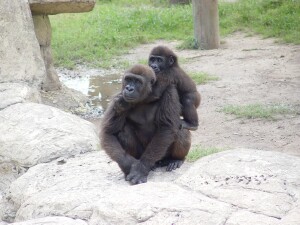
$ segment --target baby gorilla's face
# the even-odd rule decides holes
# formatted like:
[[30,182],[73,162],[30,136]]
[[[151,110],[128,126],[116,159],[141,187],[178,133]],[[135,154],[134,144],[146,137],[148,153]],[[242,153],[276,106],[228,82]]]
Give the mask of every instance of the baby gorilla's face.
[[150,55],[149,59],[148,64],[154,71],[156,73],[158,73],[162,71],[167,68],[167,62],[166,58],[162,56]]

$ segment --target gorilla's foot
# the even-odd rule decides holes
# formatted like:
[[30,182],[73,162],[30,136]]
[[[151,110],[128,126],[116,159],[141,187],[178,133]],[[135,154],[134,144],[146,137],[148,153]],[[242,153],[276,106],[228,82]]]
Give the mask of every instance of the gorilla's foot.
[[187,129],[193,131],[197,130],[198,128],[198,126],[193,125],[190,123],[183,120],[181,120],[180,130],[181,129]]
[[157,162],[156,163],[156,167],[162,167],[167,166],[166,171],[171,171],[181,167],[182,163],[183,165],[184,160],[167,159],[162,159],[164,160],[161,160]]

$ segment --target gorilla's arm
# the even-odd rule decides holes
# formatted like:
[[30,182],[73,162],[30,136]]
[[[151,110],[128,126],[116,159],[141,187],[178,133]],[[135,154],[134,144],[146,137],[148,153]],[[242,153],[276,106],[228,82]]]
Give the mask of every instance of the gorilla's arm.
[[146,148],[140,159],[133,164],[131,168],[130,172],[126,178],[126,180],[134,184],[145,183],[149,172],[156,162],[162,159],[166,154],[170,145],[174,142],[176,133],[180,126],[180,117],[179,117],[181,109],[180,107],[178,95],[174,85],[170,85],[165,91],[162,96],[160,100],[160,105],[156,114],[155,122],[157,127],[157,130],[151,141]]
[[185,128],[191,130],[197,130],[199,124],[198,119],[197,108],[199,107],[201,100],[201,96],[199,92],[197,91],[197,87],[193,80],[179,67],[171,69],[175,72],[172,73],[176,75],[177,85],[177,89],[180,96],[180,102],[182,105],[182,115],[184,119],[182,122],[182,128]]
[[126,114],[119,114],[115,109],[115,103],[123,96],[120,94],[115,96],[112,102],[106,112],[102,120],[102,130],[100,136],[101,142],[101,146],[106,152],[110,157],[113,160],[117,162],[119,166],[126,175],[130,172],[131,165],[138,160],[126,153],[126,151],[122,147],[117,137],[118,133],[122,130],[125,124],[126,118]]

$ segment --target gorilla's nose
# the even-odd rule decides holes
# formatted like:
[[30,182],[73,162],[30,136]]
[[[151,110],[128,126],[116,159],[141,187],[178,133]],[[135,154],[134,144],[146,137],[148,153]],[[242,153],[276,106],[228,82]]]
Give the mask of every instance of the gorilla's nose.
[[126,90],[126,91],[131,93],[135,90],[134,89],[132,86],[128,85],[127,84],[125,88]]
[[156,71],[156,73],[159,72],[159,67],[156,65],[151,65],[151,66],[155,73]]

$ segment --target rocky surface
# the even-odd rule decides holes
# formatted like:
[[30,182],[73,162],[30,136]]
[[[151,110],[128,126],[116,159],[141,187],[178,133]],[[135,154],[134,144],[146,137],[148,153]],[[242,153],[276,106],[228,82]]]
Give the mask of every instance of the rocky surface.
[[39,45],[34,32],[34,28],[31,14],[28,3],[27,1],[11,0],[1,0],[0,5],[0,38],[1,42],[0,49],[0,72],[1,82],[25,82],[36,85],[40,85],[45,75],[45,67],[39,49]]
[[[284,217],[297,206],[300,195],[300,191],[299,187],[300,181],[300,158],[296,158],[288,155],[271,152],[267,152],[255,150],[239,150],[237,151],[227,151],[206,157],[202,162],[195,165],[177,181],[182,185],[204,194],[214,199],[236,206],[239,210],[244,209],[248,209],[247,213],[251,212],[259,215],[259,217],[265,216],[269,219],[275,218],[280,219]],[[239,212],[240,215],[246,212]]]
[[35,32],[38,42],[39,42],[41,55],[44,61],[46,71],[46,75],[42,83],[42,89],[45,91],[49,91],[58,90],[61,88],[61,84],[59,80],[58,76],[54,67],[51,46],[51,41],[52,31],[49,17],[46,15],[33,15],[33,19]]
[[92,124],[78,117],[55,108],[40,104],[28,103],[15,105],[0,111],[0,122],[2,125],[0,128],[1,138],[0,136],[1,156],[19,164],[25,167],[30,167],[39,163],[47,162],[60,157],[68,157],[98,149],[99,141],[97,134]]
[[109,159],[103,151],[86,153],[63,161],[58,160],[33,166],[27,172],[12,183],[3,201],[2,208],[6,209],[2,215],[5,220],[18,222],[54,216],[60,216],[83,220],[89,225],[100,224],[211,224],[241,225],[254,224],[276,224],[297,225],[299,212],[300,159],[286,154],[246,149],[238,149],[223,152],[205,157],[192,164],[188,170],[179,170],[172,172],[166,172],[160,169],[151,172],[148,183],[134,186],[129,185],[124,179],[123,175],[117,165]]
[[[55,216],[53,217],[47,217],[36,219],[26,221],[22,222],[10,223],[10,225],[40,225],[44,224],[51,225],[86,225],[88,224],[84,221],[79,219],[73,219],[66,217],[59,217]],[[7,225],[5,224],[1,224],[1,222],[0,221],[0,225]]]
[[[64,162],[64,159],[86,152],[98,149],[99,143],[98,135],[92,124],[77,117],[48,106],[37,104],[41,102],[41,97],[39,92],[46,75],[45,65],[40,52],[40,47],[35,34],[33,22],[28,1],[10,0],[4,0],[0,2],[0,38],[1,42],[0,47],[0,214],[10,209],[9,205],[2,206],[3,196],[12,182],[27,171],[28,168],[37,164],[50,161],[59,158],[59,162]],[[65,91],[65,93],[70,93],[69,98],[73,97],[72,93]]]
[[60,90],[52,91],[42,91],[40,92],[42,101],[42,103],[51,106],[55,107],[67,112],[70,112],[77,115],[83,115],[88,111],[87,102],[89,101],[88,97],[84,95],[80,92],[62,85]]
[[18,103],[31,102],[40,102],[41,98],[39,93],[36,89],[29,86],[25,83],[0,83],[0,110],[1,110],[7,107]]
[[56,159],[63,163],[65,159],[87,152],[99,149],[99,142],[98,135],[93,125],[87,121],[83,120],[78,117],[49,106],[33,103],[24,103],[22,104],[15,104],[0,111],[0,164],[0,201],[10,183],[24,173],[28,168],[40,163],[49,162]]

